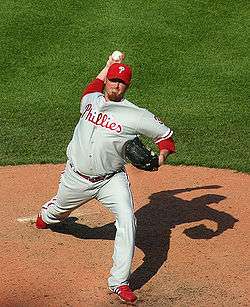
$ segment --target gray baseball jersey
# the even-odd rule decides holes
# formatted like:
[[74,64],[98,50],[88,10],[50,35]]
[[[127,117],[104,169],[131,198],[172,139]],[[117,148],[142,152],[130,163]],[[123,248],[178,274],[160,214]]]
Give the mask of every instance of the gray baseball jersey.
[[137,106],[125,99],[119,102],[106,101],[102,93],[96,92],[85,95],[82,99],[80,108],[81,116],[75,130],[72,139],[67,148],[67,155],[70,162],[78,172],[91,176],[96,176],[108,174],[116,171],[122,168],[126,162],[123,153],[123,146],[125,142],[141,134],[151,138],[156,141],[161,139],[170,137],[173,132],[156,118],[152,113],[147,110]]

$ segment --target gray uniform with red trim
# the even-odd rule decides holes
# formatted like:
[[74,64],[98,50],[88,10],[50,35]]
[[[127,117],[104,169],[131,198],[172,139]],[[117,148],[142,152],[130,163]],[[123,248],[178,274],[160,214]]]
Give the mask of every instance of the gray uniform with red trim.
[[137,106],[125,99],[120,102],[114,102],[106,101],[102,93],[90,93],[82,98],[81,109],[81,118],[76,128],[72,139],[68,147],[67,154],[70,161],[74,166],[76,170],[84,174],[94,176],[105,175],[116,171],[122,168],[125,163],[122,150],[123,146],[126,141],[134,138],[139,134],[145,135],[153,139],[158,142],[164,138],[168,138],[172,135],[172,131],[162,123],[150,112]]
[[103,94],[99,92],[86,94],[82,99],[80,111],[81,116],[67,149],[68,160],[64,173],[62,174],[57,195],[43,206],[41,212],[42,218],[48,225],[59,222],[70,214],[73,210],[94,198],[100,201],[103,205],[114,213],[116,220],[115,225],[117,230],[115,239],[113,259],[113,264],[108,282],[110,287],[128,284],[135,243],[135,236],[136,222],[133,210],[133,203],[128,178],[124,170],[125,162],[123,152],[123,146],[125,142],[141,134],[145,135],[153,139],[157,143],[172,136],[172,131],[162,123],[150,112],[137,106],[125,99],[119,102],[106,101]]

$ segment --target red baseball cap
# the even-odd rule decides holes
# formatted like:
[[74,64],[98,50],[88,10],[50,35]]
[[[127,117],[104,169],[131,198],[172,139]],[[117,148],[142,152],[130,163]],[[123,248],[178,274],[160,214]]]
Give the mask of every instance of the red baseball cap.
[[109,69],[107,73],[107,78],[110,80],[115,79],[119,79],[127,85],[129,85],[132,77],[132,71],[131,67],[125,64],[121,63],[113,63],[109,68]]

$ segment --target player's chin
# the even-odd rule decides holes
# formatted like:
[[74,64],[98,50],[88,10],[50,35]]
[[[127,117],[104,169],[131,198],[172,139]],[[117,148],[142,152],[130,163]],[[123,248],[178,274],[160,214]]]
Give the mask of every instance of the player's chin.
[[108,96],[109,100],[112,101],[118,102],[122,100],[123,99],[123,95],[122,95],[115,93],[110,93]]

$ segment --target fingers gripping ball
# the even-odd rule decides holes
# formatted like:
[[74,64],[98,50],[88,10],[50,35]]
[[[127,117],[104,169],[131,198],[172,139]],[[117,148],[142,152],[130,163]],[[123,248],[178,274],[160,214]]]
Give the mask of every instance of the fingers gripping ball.
[[129,160],[133,166],[137,167],[139,169],[147,171],[151,171],[158,170],[159,164],[159,159],[157,155],[152,151],[147,148],[146,147],[141,141],[138,137],[137,137],[132,140],[127,141],[124,146],[124,153],[126,160]]

